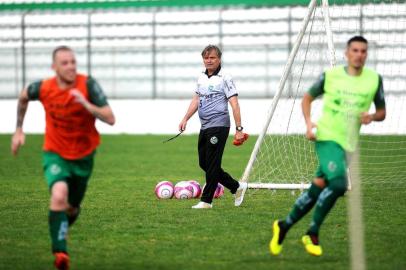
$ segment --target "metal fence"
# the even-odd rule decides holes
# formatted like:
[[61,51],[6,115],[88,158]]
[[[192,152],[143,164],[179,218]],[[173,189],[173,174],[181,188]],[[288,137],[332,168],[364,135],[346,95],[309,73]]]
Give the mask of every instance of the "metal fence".
[[[141,10],[87,11],[61,11],[29,13],[0,13],[0,98],[15,98],[23,86],[32,81],[52,75],[51,64],[51,52],[54,47],[62,44],[71,46],[76,50],[79,71],[90,74],[100,82],[107,95],[111,98],[190,98],[194,91],[196,78],[203,69],[200,52],[207,44],[219,44],[223,50],[223,66],[233,75],[241,96],[248,98],[268,98],[274,95],[287,58],[307,7],[287,7],[283,8],[258,8],[168,9],[164,10],[150,9]],[[343,7],[332,8],[331,12],[339,62],[343,62],[342,51],[349,36],[361,33],[372,36],[381,33],[401,36],[400,41],[405,41],[405,13],[394,12],[396,8],[388,14],[379,15],[366,11],[379,8],[372,5],[366,6],[350,6],[354,12],[349,14],[340,12]],[[398,93],[402,91],[404,82],[401,71],[406,64],[406,55],[377,54],[377,50],[397,50],[404,52],[405,42],[394,42],[390,39],[377,39],[372,41],[369,65],[379,69],[379,65],[386,64],[382,72],[392,80],[401,82],[387,88],[388,93]],[[300,78],[304,88],[316,79],[317,74],[329,65],[325,49],[325,34],[321,16],[316,16],[313,20],[316,26],[311,30],[311,46],[303,47],[302,51],[307,54],[306,65],[313,67]],[[399,28],[394,27],[378,28],[376,20],[383,22],[392,21],[403,23]],[[292,95],[296,78],[292,75],[284,95]]]

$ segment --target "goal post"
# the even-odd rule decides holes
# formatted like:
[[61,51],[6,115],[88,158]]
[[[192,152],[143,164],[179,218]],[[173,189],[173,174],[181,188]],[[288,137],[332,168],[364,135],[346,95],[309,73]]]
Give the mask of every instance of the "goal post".
[[330,57],[330,63],[331,67],[335,66],[336,64],[336,59],[334,43],[332,30],[331,27],[331,23],[329,11],[329,5],[328,0],[322,0],[322,10],[327,39],[329,55]]
[[[347,41],[350,37],[362,34],[368,41],[368,57],[366,65],[377,71],[383,77],[387,114],[385,121],[362,126],[360,140],[360,173],[362,180],[368,183],[375,181],[388,181],[405,177],[406,155],[406,124],[403,116],[406,112],[406,85],[403,72],[406,54],[406,33],[402,30],[406,26],[403,19],[406,13],[406,7],[395,1],[372,2],[350,1],[330,2],[326,0],[310,1],[307,8],[301,7],[301,24],[297,23],[294,29],[298,33],[284,68],[277,88],[267,113],[264,117],[265,122],[256,142],[241,178],[242,182],[247,182],[249,188],[262,189],[306,189],[314,177],[317,161],[313,142],[308,141],[304,136],[306,129],[301,109],[301,99],[303,95],[325,70],[336,63],[341,65],[346,64],[344,53]],[[312,120],[316,123],[322,111],[322,99],[316,99],[312,104]],[[376,109],[372,104],[371,113]],[[352,174],[348,172],[350,179]]]
[[[268,114],[267,119],[259,136],[256,142],[254,149],[251,154],[250,158],[243,175],[241,181],[247,182],[262,143],[267,133],[271,121],[274,115],[275,110],[283,92],[297,54],[303,40],[306,30],[308,27],[309,23],[314,15],[317,4],[317,0],[309,2],[307,12],[302,22],[301,28],[299,32],[286,64],[275,95],[272,101]],[[335,66],[336,62],[336,58],[330,19],[329,12],[329,5],[328,0],[322,0],[322,14],[324,21],[324,26],[327,39],[329,61],[331,66]],[[296,190],[302,190],[310,188],[310,184],[303,181],[299,183],[248,183],[249,188],[256,189],[273,189]]]
[[[283,74],[280,80],[277,92],[274,97],[271,104],[267,117],[265,124],[255,144],[254,149],[251,155],[247,166],[242,177],[241,182],[248,182],[248,178],[251,172],[253,165],[265,136],[266,136],[268,128],[274,114],[277,105],[282,93],[284,89],[285,84],[288,78],[293,63],[299,48],[302,41],[307,27],[311,18],[314,13],[315,8],[317,4],[317,0],[311,0],[308,9],[307,13],[303,20],[302,25],[295,42],[284,69]],[[298,189],[303,188],[303,185],[292,184],[288,184],[280,186],[279,185],[273,186],[270,184],[266,186],[258,185],[253,184],[249,183],[249,188],[276,188],[281,187],[289,189]]]

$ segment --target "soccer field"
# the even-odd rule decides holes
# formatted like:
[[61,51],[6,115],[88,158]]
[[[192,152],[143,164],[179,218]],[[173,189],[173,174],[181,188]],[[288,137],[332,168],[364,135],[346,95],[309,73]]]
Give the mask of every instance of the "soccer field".
[[[312,257],[304,252],[300,239],[310,221],[309,215],[289,232],[281,256],[273,258],[268,251],[272,221],[287,214],[297,196],[285,191],[248,191],[244,204],[240,208],[233,207],[233,198],[228,192],[220,199],[216,199],[212,210],[195,210],[190,208],[198,200],[157,200],[154,194],[155,184],[162,180],[177,181],[196,178],[202,185],[205,179],[197,163],[197,136],[182,136],[170,143],[162,144],[166,136],[140,136],[120,135],[102,137],[103,142],[97,153],[94,173],[91,179],[79,219],[70,231],[68,245],[73,269],[234,269],[349,269],[346,198],[340,199],[324,223],[320,236],[324,254],[319,258]],[[0,165],[0,269],[53,269],[48,230],[48,203],[49,197],[41,166],[41,149],[43,136],[37,135],[27,135],[26,143],[17,159],[9,154],[10,135],[0,135],[1,152]],[[364,217],[366,233],[366,252],[368,269],[406,269],[406,228],[406,178],[387,181],[370,181],[364,187]],[[245,145],[239,148],[232,146],[229,139],[224,155],[223,167],[237,178],[242,174],[255,141],[253,136]]]

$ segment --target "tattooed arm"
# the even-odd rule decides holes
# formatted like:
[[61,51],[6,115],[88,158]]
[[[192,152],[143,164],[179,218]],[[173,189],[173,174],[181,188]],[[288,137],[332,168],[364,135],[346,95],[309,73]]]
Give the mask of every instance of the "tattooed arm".
[[22,128],[26,111],[28,107],[29,98],[27,89],[24,89],[21,93],[18,100],[17,113],[17,117],[16,130],[12,138],[11,146],[11,150],[13,155],[17,155],[19,149],[21,145],[24,145],[25,141],[25,135]]

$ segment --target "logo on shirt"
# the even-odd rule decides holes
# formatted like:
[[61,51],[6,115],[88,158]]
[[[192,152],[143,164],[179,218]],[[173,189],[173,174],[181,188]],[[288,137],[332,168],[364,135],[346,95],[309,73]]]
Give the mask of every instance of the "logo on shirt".
[[218,138],[215,136],[211,137],[210,140],[211,144],[213,144],[213,145],[218,143]]
[[214,90],[214,86],[213,85],[209,85],[208,87],[208,91],[213,91]]

